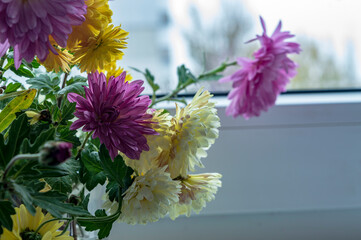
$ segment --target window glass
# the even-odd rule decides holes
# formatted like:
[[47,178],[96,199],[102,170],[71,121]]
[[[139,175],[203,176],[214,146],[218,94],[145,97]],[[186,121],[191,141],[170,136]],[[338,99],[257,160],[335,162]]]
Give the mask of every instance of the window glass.
[[[299,42],[303,51],[299,56],[290,56],[299,64],[298,73],[287,89],[293,90],[341,89],[361,88],[361,80],[359,72],[361,49],[357,43],[361,43],[361,31],[358,27],[361,17],[358,13],[361,6],[361,2],[350,0],[305,0],[296,2],[287,0],[172,0],[150,0],[122,1],[111,1],[110,5],[114,13],[113,20],[114,24],[121,24],[129,33],[128,48],[125,52],[124,58],[118,64],[128,69],[132,66],[140,69],[149,68],[161,85],[163,93],[168,91],[176,85],[176,66],[185,63],[192,71],[196,75],[213,68],[226,59],[233,60],[237,57],[244,56],[251,57],[254,50],[259,47],[258,42],[244,43],[262,32],[258,16],[264,17],[267,26],[268,34],[271,34],[281,19],[283,23],[283,30],[287,30],[296,35],[294,40]],[[201,83],[212,92],[225,92],[230,89],[230,85],[213,82]],[[227,70],[227,74],[233,73],[238,67],[234,67]],[[135,78],[143,78],[138,73],[131,71]],[[187,91],[194,91],[198,86]]]

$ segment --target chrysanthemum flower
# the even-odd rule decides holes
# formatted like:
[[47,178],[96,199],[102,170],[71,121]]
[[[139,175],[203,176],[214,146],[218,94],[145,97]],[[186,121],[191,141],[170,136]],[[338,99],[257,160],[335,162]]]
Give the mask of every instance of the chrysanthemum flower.
[[131,159],[123,155],[125,163],[139,173],[144,173],[153,168],[157,168],[160,161],[159,159],[166,158],[163,156],[166,149],[169,154],[169,150],[171,147],[171,137],[174,131],[170,130],[171,124],[171,120],[172,118],[169,113],[164,113],[164,109],[158,110],[151,109],[147,111],[153,115],[151,127],[159,134],[157,135],[150,135],[146,136],[149,147],[149,151],[143,151],[140,156],[139,160],[135,160]]
[[179,176],[186,177],[188,171],[195,171],[195,166],[204,167],[200,159],[207,156],[206,150],[208,150],[218,136],[218,129],[220,126],[220,121],[213,103],[208,100],[213,96],[207,91],[202,92],[201,88],[195,95],[192,101],[185,108],[181,108],[176,104],[176,115],[170,118],[168,114],[164,115],[162,120],[158,117],[161,127],[156,130],[159,134],[147,142],[154,144],[148,153],[142,154],[138,164],[126,159],[126,163],[136,170],[139,169],[144,170],[151,166],[155,165],[159,167],[168,166],[167,171],[169,171],[173,179]]
[[46,0],[28,1],[10,0],[0,1],[0,44],[5,45],[9,45],[14,47],[14,58],[15,66],[19,67],[23,58],[29,62],[33,61],[35,54],[41,61],[45,60],[50,51],[56,53],[49,41],[49,35],[62,47],[66,47],[68,35],[70,34],[74,25],[79,25],[85,20],[86,6],[83,0],[64,0],[60,1]]
[[111,16],[113,14],[109,7],[108,0],[86,0],[85,2],[87,6],[87,13],[83,16],[85,16],[85,21],[79,26],[73,26],[73,30],[68,39],[67,46],[69,49],[73,49],[79,42],[86,42],[91,37],[98,35],[100,31],[108,26],[108,24],[112,22]]
[[[116,62],[112,62],[111,64],[105,66],[105,69],[103,69],[107,72],[106,76],[108,81],[111,76],[120,76],[124,69],[120,67],[117,67]],[[131,80],[132,80],[132,76],[126,71],[126,76],[125,81],[127,82]]]
[[82,131],[89,132],[94,132],[93,138],[99,137],[101,143],[105,145],[109,151],[110,155],[113,160],[118,154],[118,150],[133,159],[139,159],[140,155],[142,151],[148,151],[149,149],[145,135],[151,135],[158,134],[150,126],[152,115],[146,112],[151,102],[148,96],[138,96],[145,89],[142,87],[143,81],[139,80],[131,82],[125,82],[126,73],[124,71],[119,77],[110,77],[108,85],[105,74],[96,72],[88,75],[89,88],[84,86],[86,98],[74,93],[67,94],[70,102],[76,102],[76,111],[74,115],[79,118],[71,125],[70,129],[73,130],[83,127]]
[[190,175],[185,179],[181,179],[181,192],[179,195],[179,202],[172,205],[169,214],[172,221],[180,215],[186,215],[188,218],[193,210],[195,212],[198,214],[206,205],[206,203],[211,201],[215,199],[215,195],[219,186],[220,188],[222,184],[220,179],[223,175],[216,173],[206,173],[204,174]]
[[[36,210],[36,214],[33,216],[28,212],[24,205],[20,205],[20,208],[15,208],[16,214],[11,216],[13,224],[13,228],[11,232],[7,229],[3,227],[4,233],[0,236],[0,240],[16,240],[29,239],[30,235],[35,232],[38,227],[43,223],[54,218],[48,213],[44,216],[41,208],[37,207]],[[59,229],[64,223],[57,221],[52,221],[47,223],[42,227],[39,230],[37,234],[36,239],[49,240],[71,240],[74,238],[69,236],[69,232],[67,230],[62,236],[56,237],[62,232]]]
[[89,73],[101,69],[105,69],[106,66],[117,60],[120,60],[124,54],[121,50],[127,47],[125,42],[128,32],[125,31],[118,26],[113,28],[113,25],[109,25],[109,26],[102,30],[100,32],[96,37],[90,37],[87,42],[81,42],[74,50],[74,62],[77,63],[81,71],[83,72],[85,71]]
[[129,224],[144,224],[157,221],[168,213],[170,207],[178,201],[178,195],[180,192],[180,187],[179,181],[173,181],[170,176],[170,174],[165,172],[165,168],[160,168],[152,169],[143,175],[136,177],[133,183],[124,194],[122,205],[120,220]]
[[73,56],[71,55],[67,49],[62,48],[58,46],[54,40],[50,39],[50,44],[52,44],[57,54],[54,54],[54,53],[50,51],[48,56],[47,57],[44,61],[40,61],[38,58],[38,62],[42,64],[46,69],[46,70],[50,72],[53,71],[57,73],[60,71],[67,72],[71,71],[70,70],[70,65],[74,64],[73,63],[72,60]]
[[195,171],[195,166],[204,167],[200,159],[207,156],[206,150],[208,150],[218,136],[220,124],[220,121],[213,103],[209,102],[212,95],[207,91],[202,92],[201,88],[195,95],[192,101],[184,108],[180,108],[177,104],[176,109],[176,114],[172,121],[171,129],[175,132],[171,138],[172,142],[168,160],[163,158],[163,162],[159,162],[160,166],[167,165],[172,178],[175,178],[179,176],[186,177],[188,171]]
[[238,58],[237,63],[243,68],[230,76],[220,79],[220,82],[224,82],[233,81],[233,88],[227,97],[231,99],[231,103],[226,110],[227,115],[231,115],[234,117],[241,115],[247,119],[254,116],[259,116],[262,111],[267,111],[268,108],[274,105],[277,97],[280,93],[286,90],[286,85],[292,77],[296,76],[296,69],[297,65],[287,57],[287,54],[298,53],[301,51],[299,44],[294,42],[285,42],[285,40],[294,36],[287,32],[281,32],[281,21],[271,37],[267,36],[265,24],[261,17],[261,22],[264,32],[262,36],[258,36],[250,41],[259,40],[261,44],[261,48],[254,53],[254,60],[245,58]]

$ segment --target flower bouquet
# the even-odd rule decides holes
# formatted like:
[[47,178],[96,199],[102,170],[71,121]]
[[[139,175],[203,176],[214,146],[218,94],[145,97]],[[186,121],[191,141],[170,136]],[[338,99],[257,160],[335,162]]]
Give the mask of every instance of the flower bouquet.
[[[38,1],[0,0],[0,212],[0,239],[77,239],[85,232],[96,231],[100,239],[108,236],[115,220],[131,224],[144,224],[156,221],[168,215],[172,220],[181,215],[190,216],[191,212],[199,213],[209,201],[213,200],[218,189],[221,185],[221,175],[217,173],[191,174],[199,167],[204,167],[201,159],[207,157],[207,152],[218,136],[220,122],[215,105],[210,101],[212,96],[208,91],[200,89],[190,102],[178,97],[178,93],[193,84],[211,79],[218,79],[222,82],[233,81],[233,89],[229,96],[232,101],[227,110],[228,114],[235,116],[242,115],[247,118],[258,115],[276,102],[277,95],[284,90],[289,79],[295,75],[296,66],[286,55],[300,52],[298,44],[283,41],[293,36],[286,32],[281,32],[280,24],[271,37],[267,36],[263,19],[264,34],[256,38],[263,45],[254,55],[254,60],[240,58],[235,62],[223,63],[215,69],[197,76],[183,65],[177,68],[178,83],[175,89],[161,98],[157,94],[160,87],[149,70],[132,69],[142,73],[153,92],[152,96],[142,95],[144,89],[142,80],[132,80],[131,74],[118,66],[116,62],[122,58],[128,33],[119,26],[112,25],[112,13],[106,0],[42,0]],[[96,196],[104,199],[104,206],[92,213],[88,211],[89,200],[93,189],[99,185],[105,186],[104,196]],[[157,108],[157,104],[166,101],[176,101],[175,115]],[[243,68],[231,76],[222,78],[221,74],[226,68],[239,64]],[[18,81],[14,76],[26,78],[26,85]],[[88,77],[74,74],[74,69],[79,70]]]

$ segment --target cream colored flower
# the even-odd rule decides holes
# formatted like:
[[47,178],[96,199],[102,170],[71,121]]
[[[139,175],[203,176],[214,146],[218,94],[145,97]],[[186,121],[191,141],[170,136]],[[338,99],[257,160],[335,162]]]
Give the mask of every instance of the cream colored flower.
[[124,194],[122,205],[120,220],[129,224],[144,224],[157,221],[168,213],[170,207],[178,201],[178,195],[180,192],[180,183],[171,179],[169,173],[165,173],[165,168],[159,168],[155,169],[151,169],[143,175],[135,177],[133,184],[130,186]]
[[220,180],[223,175],[216,173],[206,173],[204,174],[190,175],[185,179],[181,179],[181,192],[179,195],[179,202],[171,206],[169,213],[170,218],[173,220],[180,215],[185,215],[189,217],[192,211],[192,210],[198,214],[206,205],[206,203],[211,201],[215,199],[215,195],[218,189],[222,184]]
[[149,151],[143,151],[140,156],[140,160],[135,160],[127,158],[124,154],[121,154],[126,164],[132,168],[139,173],[144,173],[153,168],[158,168],[160,160],[167,157],[163,157],[164,152],[170,150],[171,146],[171,137],[174,132],[170,130],[171,124],[171,120],[172,118],[169,113],[164,113],[163,109],[159,110],[148,110],[148,113],[152,113],[153,117],[151,121],[154,122],[151,126],[159,135],[146,135],[147,141],[148,146],[149,144]]
[[195,166],[204,167],[200,159],[207,156],[206,150],[208,150],[218,136],[220,124],[220,121],[213,103],[209,102],[209,99],[213,96],[207,91],[202,92],[201,88],[195,95],[191,103],[184,108],[180,108],[177,104],[176,109],[176,114],[172,121],[172,125],[171,127],[174,132],[168,159],[163,159],[162,165],[168,165],[170,174],[173,179],[179,176],[186,177],[188,171],[195,171]]

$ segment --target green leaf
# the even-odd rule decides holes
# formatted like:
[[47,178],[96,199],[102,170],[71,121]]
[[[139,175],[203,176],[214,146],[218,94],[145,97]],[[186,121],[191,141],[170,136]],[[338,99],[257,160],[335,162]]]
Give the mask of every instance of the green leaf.
[[70,120],[74,118],[74,113],[76,109],[76,103],[71,103],[67,101],[62,101],[65,103],[62,105],[61,112],[60,123],[66,125],[68,120]]
[[177,68],[178,82],[178,87],[186,86],[192,83],[195,83],[197,79],[190,71],[190,70],[183,65],[182,65]]
[[83,82],[76,82],[72,84],[65,87],[59,91],[57,93],[61,95],[66,94],[71,92],[76,93],[80,95],[83,95],[85,93],[84,88],[83,86],[88,85]]
[[24,67],[24,65],[21,65],[17,70],[13,65],[9,67],[11,68],[10,69],[17,75],[21,77],[32,78],[34,77],[34,74],[29,70]]
[[13,215],[16,213],[15,210],[12,205],[9,201],[2,201],[4,200],[0,201],[0,236],[3,232],[3,227],[7,228],[10,231],[12,231],[13,225],[12,218],[11,220],[11,215]]
[[60,89],[59,84],[60,84],[60,80],[59,76],[55,74],[51,74],[47,75],[46,74],[42,74],[37,77],[32,78],[27,80],[26,82],[33,88],[39,89],[41,94],[46,95],[50,93],[54,93],[53,94],[59,90]]
[[34,143],[32,144],[30,143],[28,139],[25,139],[22,144],[21,147],[21,152],[24,153],[35,153],[39,152],[39,148],[47,142],[47,141],[54,140],[55,130],[54,128],[50,128],[50,129],[41,132],[41,133],[36,139]]
[[15,191],[22,201],[26,207],[29,212],[33,215],[35,214],[36,210],[33,205],[33,201],[32,197],[30,193],[33,189],[29,189],[26,187],[22,185],[14,183],[13,186]]
[[21,83],[9,83],[6,87],[5,93],[7,94],[10,93],[14,92],[22,86]]
[[89,172],[95,174],[99,173],[103,171],[103,169],[101,165],[99,156],[97,152],[88,152],[90,151],[86,149],[82,151],[82,154],[81,159],[84,165]]
[[34,59],[31,63],[32,67],[35,68],[39,68],[40,66],[40,65],[36,59]]
[[81,145],[81,143],[79,139],[76,135],[77,131],[75,130],[71,130],[67,127],[63,127],[65,128],[58,128],[58,130],[57,139],[63,141],[68,142],[73,144],[73,147],[77,147]]
[[16,97],[10,102],[6,105],[6,106],[0,113],[0,132],[1,132],[7,128],[16,117],[15,113],[19,112],[21,110],[26,109],[30,106],[34,99],[36,94],[36,90],[34,89],[29,89],[20,95]]
[[33,200],[34,203],[44,209],[45,209],[50,212],[50,214],[54,216],[54,217],[61,218],[63,213],[67,213],[73,216],[88,216],[89,212],[79,206],[73,206],[75,205],[69,203],[65,203],[67,196],[57,192],[53,191],[48,191],[50,192],[42,193],[34,193],[32,194]]
[[61,177],[45,178],[45,180],[52,188],[52,189],[61,193],[67,194],[71,193],[72,189],[72,180],[70,176],[65,176]]
[[104,170],[104,172],[109,179],[112,180],[116,181],[122,188],[126,187],[126,184],[128,180],[127,178],[133,173],[133,170],[129,167],[125,165],[123,158],[119,155],[112,161],[109,155],[109,153],[104,144],[102,144],[100,148],[100,150],[99,155],[101,164]]
[[88,211],[88,206],[90,198],[90,193],[88,193],[84,198],[81,203],[81,205],[84,209]]
[[[116,218],[113,218],[102,221],[92,221],[94,222],[88,221],[77,221],[83,226],[84,226],[86,231],[94,231],[99,229],[98,236],[99,239],[102,239],[108,237],[112,228],[113,223],[115,222]],[[99,209],[95,212],[95,216],[98,217],[105,217],[107,216],[105,210],[103,209]]]
[[20,149],[21,144],[26,137],[28,136],[29,130],[29,126],[27,117],[25,114],[21,114],[16,120],[14,120],[10,127],[9,131],[8,140],[6,143],[3,136],[0,132],[0,167],[5,167],[7,163],[11,160],[11,158],[18,154]]

